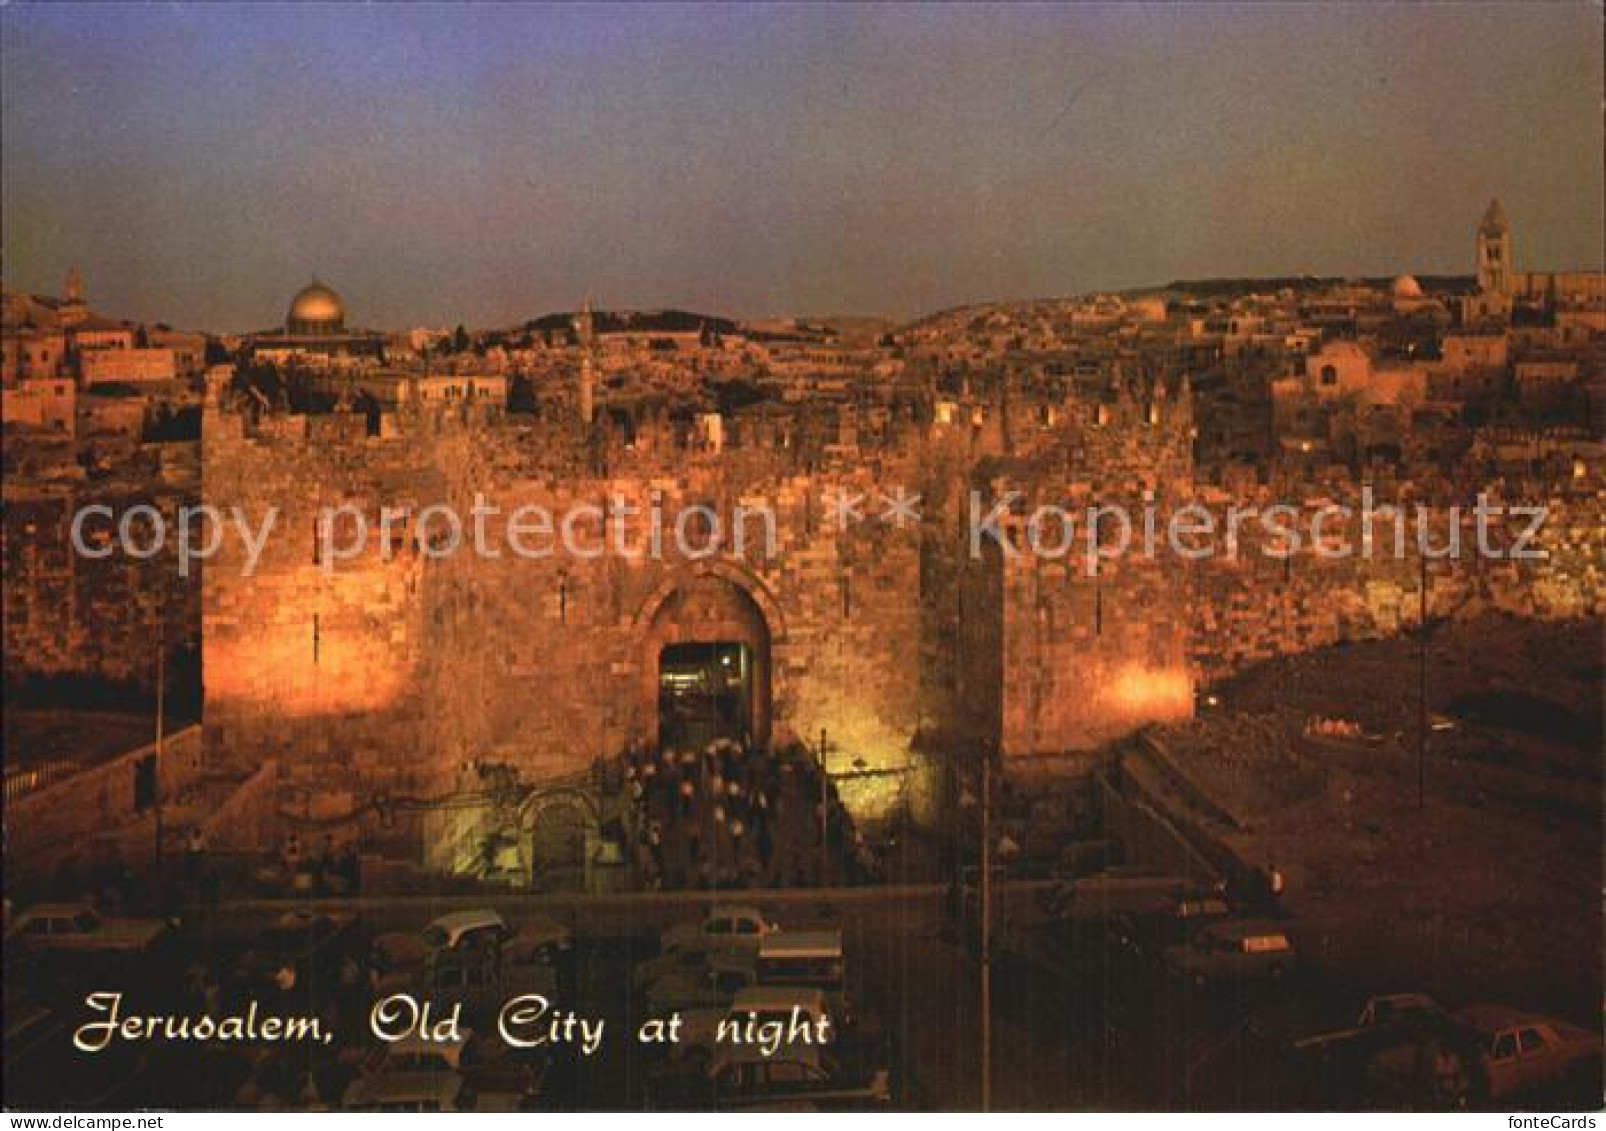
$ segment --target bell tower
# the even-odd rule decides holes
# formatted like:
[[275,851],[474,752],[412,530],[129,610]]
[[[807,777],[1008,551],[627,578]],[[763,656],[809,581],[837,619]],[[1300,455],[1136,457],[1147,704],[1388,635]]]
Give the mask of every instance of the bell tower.
[[1511,293],[1512,253],[1512,237],[1510,227],[1498,198],[1490,202],[1479,227],[1477,239],[1477,280],[1479,292],[1486,294],[1505,295]]
[[70,268],[65,279],[62,299],[59,309],[62,325],[71,326],[80,324],[88,318],[88,308],[84,298],[84,290],[82,278],[76,266]]

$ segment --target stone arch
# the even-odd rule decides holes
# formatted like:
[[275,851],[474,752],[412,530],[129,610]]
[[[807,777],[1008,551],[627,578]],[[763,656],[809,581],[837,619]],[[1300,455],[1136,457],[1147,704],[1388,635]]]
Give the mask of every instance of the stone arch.
[[772,643],[782,643],[787,634],[781,607],[767,586],[758,577],[742,567],[723,560],[711,560],[693,564],[674,571],[659,584],[642,604],[632,621],[632,631],[639,633],[647,629],[668,599],[696,578],[711,577],[722,579],[743,592],[760,610],[770,631]]
[[746,647],[752,668],[749,678],[747,712],[752,740],[760,746],[768,744],[774,719],[775,685],[774,649],[785,639],[785,625],[777,603],[762,582],[743,569],[725,562],[702,562],[678,571],[664,580],[646,600],[632,623],[641,650],[640,685],[644,730],[650,746],[659,743],[660,660],[668,646],[686,644],[736,643]]
[[559,787],[534,791],[521,805],[518,820],[519,849],[531,880],[554,868],[580,868],[583,874],[587,864],[585,853],[588,844],[599,832],[600,816],[596,801],[585,789],[573,787]]

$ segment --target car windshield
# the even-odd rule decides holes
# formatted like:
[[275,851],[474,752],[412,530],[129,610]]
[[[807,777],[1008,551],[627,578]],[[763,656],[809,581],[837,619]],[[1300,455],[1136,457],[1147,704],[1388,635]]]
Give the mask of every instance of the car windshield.
[[447,931],[439,925],[433,924],[424,929],[421,937],[426,946],[433,948],[440,948],[448,945],[450,938]]

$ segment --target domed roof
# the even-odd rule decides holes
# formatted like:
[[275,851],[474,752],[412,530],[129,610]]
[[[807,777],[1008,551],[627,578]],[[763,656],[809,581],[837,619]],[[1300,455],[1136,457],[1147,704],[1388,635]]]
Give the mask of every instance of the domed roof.
[[1415,278],[1408,274],[1402,274],[1395,279],[1392,285],[1392,293],[1395,298],[1415,299],[1423,297],[1423,292],[1421,286]]
[[345,307],[337,293],[320,282],[315,281],[295,294],[287,316],[287,324],[312,323],[342,325],[345,317]]

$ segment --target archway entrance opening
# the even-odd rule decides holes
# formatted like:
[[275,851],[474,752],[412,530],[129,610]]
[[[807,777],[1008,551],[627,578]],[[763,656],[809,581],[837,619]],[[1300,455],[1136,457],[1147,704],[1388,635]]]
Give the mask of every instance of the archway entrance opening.
[[749,744],[754,738],[755,693],[754,658],[747,644],[733,641],[669,644],[660,651],[658,671],[658,726],[660,741],[676,747],[698,749],[722,737]]
[[682,578],[651,607],[643,634],[640,672],[642,737],[650,745],[696,750],[721,737],[763,748],[770,742],[772,682],[771,632],[765,614],[748,590],[726,577],[709,573]]

